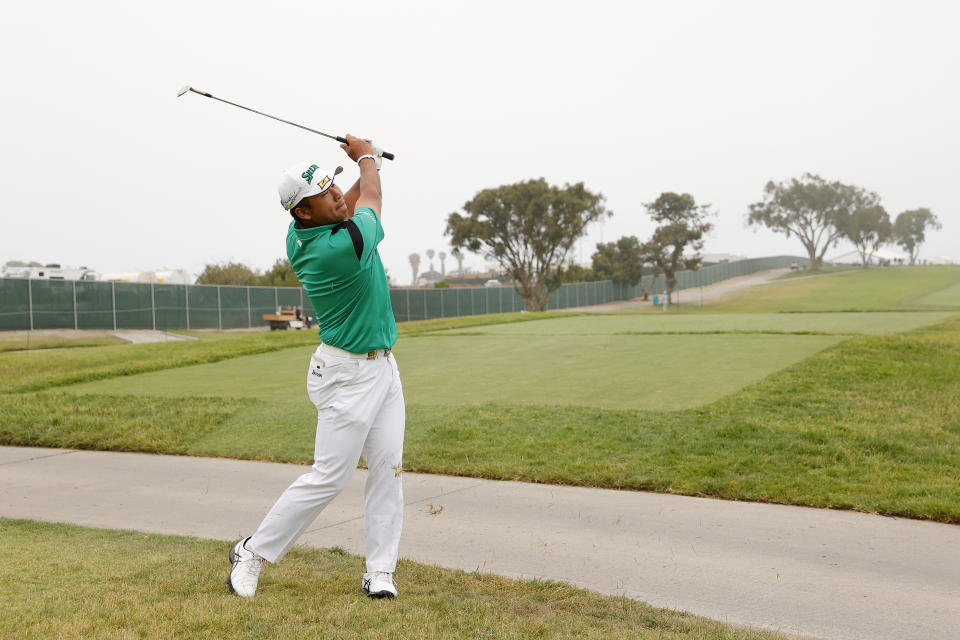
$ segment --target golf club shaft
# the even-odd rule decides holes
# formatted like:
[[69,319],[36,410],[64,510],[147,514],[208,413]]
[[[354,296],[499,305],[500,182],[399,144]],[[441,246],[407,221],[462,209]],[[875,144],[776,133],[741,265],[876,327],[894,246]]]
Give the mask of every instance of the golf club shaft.
[[[324,136],[347,145],[347,140],[343,137],[331,135],[269,114],[217,97],[209,93],[197,90],[190,86],[189,91],[193,92],[205,97],[211,98],[254,113],[285,123],[302,129],[310,132]],[[382,157],[389,160],[393,160],[395,156],[391,153],[383,151]]]

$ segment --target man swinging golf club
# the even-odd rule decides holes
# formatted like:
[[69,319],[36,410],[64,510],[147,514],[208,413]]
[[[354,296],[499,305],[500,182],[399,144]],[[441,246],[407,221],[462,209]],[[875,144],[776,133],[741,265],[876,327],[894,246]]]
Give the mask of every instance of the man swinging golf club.
[[278,188],[282,205],[293,217],[287,233],[287,255],[316,312],[321,343],[312,356],[307,374],[307,394],[318,410],[314,463],[310,472],[301,476],[285,490],[254,533],[232,547],[228,555],[232,566],[227,582],[231,591],[248,598],[254,596],[264,561],[278,562],[330,501],[346,487],[362,455],[369,470],[365,491],[364,518],[366,569],[360,588],[371,597],[380,598],[397,596],[393,575],[397,563],[403,504],[401,469],[406,410],[398,371],[391,349],[398,337],[385,274],[376,246],[383,239],[379,151],[368,141],[348,135],[341,147],[360,169],[360,179],[345,193],[333,182],[343,167],[325,171],[310,163],[295,164],[284,171]]

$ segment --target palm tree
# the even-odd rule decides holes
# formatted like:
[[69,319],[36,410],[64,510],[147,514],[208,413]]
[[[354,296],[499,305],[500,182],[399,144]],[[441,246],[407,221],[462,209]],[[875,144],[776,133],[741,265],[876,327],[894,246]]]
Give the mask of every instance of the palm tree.
[[445,253],[441,251],[437,254],[439,259],[441,263],[441,275],[445,277],[445,260],[447,256],[446,253]]
[[461,278],[463,275],[463,266],[464,256],[462,252],[459,248],[453,248],[451,251],[451,255],[455,258],[458,264],[458,274]]
[[434,250],[430,249],[429,249],[425,252],[430,261],[430,271],[434,271],[434,268],[432,260],[435,254]]
[[411,253],[408,258],[410,264],[412,268],[413,276],[412,284],[416,286],[420,262],[420,255],[417,253]]

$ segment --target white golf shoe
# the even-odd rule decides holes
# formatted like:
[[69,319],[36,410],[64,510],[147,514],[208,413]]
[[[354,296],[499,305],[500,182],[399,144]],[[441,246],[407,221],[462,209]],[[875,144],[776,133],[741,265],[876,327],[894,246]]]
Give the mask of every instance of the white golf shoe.
[[240,596],[249,598],[255,595],[258,583],[259,575],[263,567],[265,560],[246,548],[245,544],[251,537],[247,537],[239,542],[230,549],[228,557],[232,565],[227,582],[230,591]]
[[397,596],[397,590],[394,584],[392,573],[384,572],[364,573],[361,586],[362,590],[372,598],[392,598]]

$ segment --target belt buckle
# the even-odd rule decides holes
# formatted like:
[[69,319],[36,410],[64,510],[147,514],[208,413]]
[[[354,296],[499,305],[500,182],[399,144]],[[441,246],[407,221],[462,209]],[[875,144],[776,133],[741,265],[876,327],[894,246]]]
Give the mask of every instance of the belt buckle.
[[366,360],[371,360],[376,359],[378,350],[372,350],[374,351],[369,351],[366,355]]

